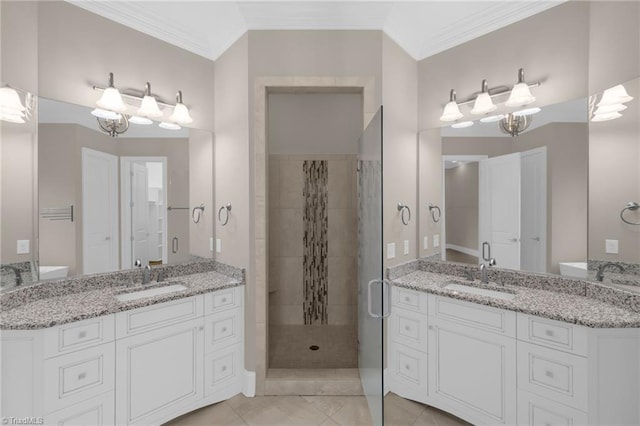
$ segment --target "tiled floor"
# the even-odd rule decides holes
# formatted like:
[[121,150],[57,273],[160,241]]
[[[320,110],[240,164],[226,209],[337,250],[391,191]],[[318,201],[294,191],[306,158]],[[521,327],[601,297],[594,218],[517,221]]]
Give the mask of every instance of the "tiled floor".
[[[246,398],[242,394],[229,400],[206,407],[185,415],[166,424],[165,426],[289,426],[327,426],[331,425],[350,426],[368,426],[372,424],[365,396],[279,396]],[[442,411],[389,394],[385,399],[385,426],[450,426],[467,425],[469,424]]]
[[[357,368],[357,325],[271,325],[269,329],[269,368]],[[318,346],[318,350],[311,350],[310,346]]]

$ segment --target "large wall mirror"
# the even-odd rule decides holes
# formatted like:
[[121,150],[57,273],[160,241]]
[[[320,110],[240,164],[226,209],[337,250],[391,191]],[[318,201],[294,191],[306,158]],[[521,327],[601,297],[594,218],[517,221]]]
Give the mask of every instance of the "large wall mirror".
[[500,120],[486,120],[465,128],[444,127],[435,131],[439,136],[441,158],[438,164],[442,177],[439,191],[441,198],[437,203],[439,210],[430,212],[431,221],[439,218],[439,259],[477,265],[485,259],[494,258],[498,267],[517,270],[557,274],[568,265],[582,264],[586,275],[587,248],[588,102],[586,98],[542,107],[537,113],[528,115],[528,126],[513,135],[500,128]]
[[[199,258],[212,258],[209,247],[199,249],[190,239],[193,229],[210,230],[212,223],[212,194],[205,194],[198,200],[189,182],[199,178],[211,182],[212,147],[213,135],[209,132],[187,128],[169,129],[130,122],[127,130],[114,138],[108,134],[90,108],[40,97],[37,101],[37,175],[37,197],[34,208],[38,232],[34,237],[32,256],[23,262],[2,261],[22,269],[22,283],[132,268],[138,258],[142,264],[175,264]],[[2,275],[3,289],[12,288],[15,283],[15,271],[5,267]],[[209,154],[208,166],[202,166]],[[12,178],[3,172],[3,180]],[[29,211],[15,214],[31,215]]]

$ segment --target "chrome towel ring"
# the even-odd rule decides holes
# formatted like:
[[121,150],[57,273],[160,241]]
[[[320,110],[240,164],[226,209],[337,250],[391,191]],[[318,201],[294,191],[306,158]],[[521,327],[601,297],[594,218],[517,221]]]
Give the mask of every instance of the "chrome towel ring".
[[[411,213],[410,208],[406,205],[402,203],[398,203],[397,208],[401,215],[401,220],[404,225],[408,225],[411,219]],[[408,218],[405,219],[405,210],[408,214]]]
[[428,208],[431,215],[432,219],[435,223],[438,223],[441,217],[441,212],[440,208],[436,205],[431,203],[429,203]]
[[636,202],[628,202],[625,207],[621,210],[620,215],[621,220],[626,223],[632,225],[640,225],[640,223],[632,222],[625,219],[623,215],[626,210],[635,211],[639,209],[640,208],[640,204]]
[[[218,211],[218,219],[222,226],[224,226],[228,223],[229,219],[229,215],[232,208],[232,206],[229,202],[225,205],[221,206],[219,210]],[[222,220],[222,212],[225,211],[226,213],[224,220]]]
[[[193,208],[192,211],[192,219],[195,224],[199,223],[201,216],[204,212],[205,208],[204,204],[200,204],[202,205]],[[196,216],[196,212],[197,210],[198,214]]]

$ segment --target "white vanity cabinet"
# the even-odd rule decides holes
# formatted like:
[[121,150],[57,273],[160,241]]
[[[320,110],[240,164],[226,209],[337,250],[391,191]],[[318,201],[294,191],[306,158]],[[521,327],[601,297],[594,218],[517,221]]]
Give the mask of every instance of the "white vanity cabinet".
[[47,425],[139,425],[160,424],[194,409],[232,397],[243,390],[245,373],[243,363],[243,286],[189,297],[41,330],[2,332],[2,417],[42,417]]
[[640,425],[640,329],[606,329],[590,328],[394,286],[388,337],[388,374],[389,390],[401,396],[431,405],[456,415],[474,424],[537,425]]

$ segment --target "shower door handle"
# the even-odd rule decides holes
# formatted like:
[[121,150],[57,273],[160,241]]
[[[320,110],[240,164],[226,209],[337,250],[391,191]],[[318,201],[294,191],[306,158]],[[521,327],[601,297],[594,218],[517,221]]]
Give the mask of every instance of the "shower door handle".
[[373,312],[372,307],[372,289],[373,285],[379,283],[383,283],[379,280],[374,280],[376,279],[369,281],[367,285],[368,311],[369,315],[374,318],[381,318],[382,316]]
[[[389,317],[391,313],[391,306],[390,302],[391,296],[391,283],[387,280],[375,280],[375,279],[368,282],[367,286],[367,290],[368,312],[371,317],[376,318],[384,319]],[[382,312],[378,313],[373,313],[372,302],[372,289],[373,285],[378,283],[382,286],[385,291],[383,295],[381,303]],[[386,292],[386,298],[384,294]]]

